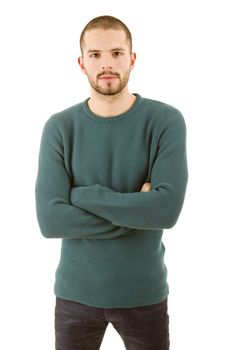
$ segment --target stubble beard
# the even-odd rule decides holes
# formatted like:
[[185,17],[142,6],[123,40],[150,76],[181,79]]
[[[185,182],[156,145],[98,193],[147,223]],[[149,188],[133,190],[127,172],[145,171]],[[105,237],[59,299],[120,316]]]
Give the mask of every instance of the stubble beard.
[[118,75],[117,79],[118,79],[119,82],[118,83],[115,87],[114,84],[116,83],[108,82],[105,86],[105,87],[99,85],[98,83],[99,77],[96,78],[96,80],[93,80],[88,74],[87,77],[89,82],[92,88],[98,93],[102,95],[109,96],[113,96],[118,94],[124,89],[128,82],[130,77],[130,69],[128,69],[128,70],[124,75],[122,78]]

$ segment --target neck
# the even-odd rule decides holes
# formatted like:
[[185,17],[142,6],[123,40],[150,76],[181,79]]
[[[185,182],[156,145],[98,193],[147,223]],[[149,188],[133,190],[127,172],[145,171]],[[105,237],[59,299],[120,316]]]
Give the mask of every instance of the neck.
[[104,117],[115,116],[116,116],[125,112],[130,109],[134,102],[136,98],[136,96],[128,92],[128,90],[123,89],[119,94],[115,95],[102,95],[98,93],[93,89],[91,91],[91,96],[89,100],[88,101],[88,105],[91,111],[96,114]]

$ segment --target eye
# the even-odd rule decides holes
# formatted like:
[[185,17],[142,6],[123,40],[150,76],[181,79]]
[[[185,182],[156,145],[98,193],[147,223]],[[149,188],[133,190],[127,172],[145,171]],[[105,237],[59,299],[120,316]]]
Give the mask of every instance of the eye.
[[94,58],[99,57],[99,53],[94,53],[89,56],[92,58]]
[[114,56],[118,56],[123,55],[123,53],[119,51],[117,51],[113,53]]

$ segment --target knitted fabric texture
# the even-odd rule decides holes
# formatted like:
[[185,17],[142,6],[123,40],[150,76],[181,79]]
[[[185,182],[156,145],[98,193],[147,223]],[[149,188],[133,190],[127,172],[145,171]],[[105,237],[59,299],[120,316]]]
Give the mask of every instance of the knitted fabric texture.
[[[120,308],[150,305],[164,300],[169,292],[166,267],[164,261],[165,248],[162,240],[163,230],[172,228],[178,220],[184,201],[188,177],[186,154],[186,125],[181,112],[173,106],[135,94],[136,100],[131,108],[123,114],[111,117],[103,117],[95,114],[88,108],[88,99],[65,110],[52,115],[46,122],[42,134],[35,191],[36,199],[36,211],[40,230],[45,238],[62,238],[60,261],[56,271],[54,291],[56,296],[64,299],[76,301],[95,307]],[[139,192],[144,182],[152,182],[151,192]]]

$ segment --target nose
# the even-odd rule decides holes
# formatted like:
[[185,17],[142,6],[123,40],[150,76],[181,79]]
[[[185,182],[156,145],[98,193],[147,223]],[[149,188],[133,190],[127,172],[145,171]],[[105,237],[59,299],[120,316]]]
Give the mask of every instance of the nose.
[[103,57],[102,58],[102,63],[101,61],[102,65],[102,69],[112,69],[113,67],[112,61],[112,57],[108,55]]
[[111,63],[104,63],[106,62],[102,63],[102,68],[103,70],[108,69],[112,69],[112,67]]

